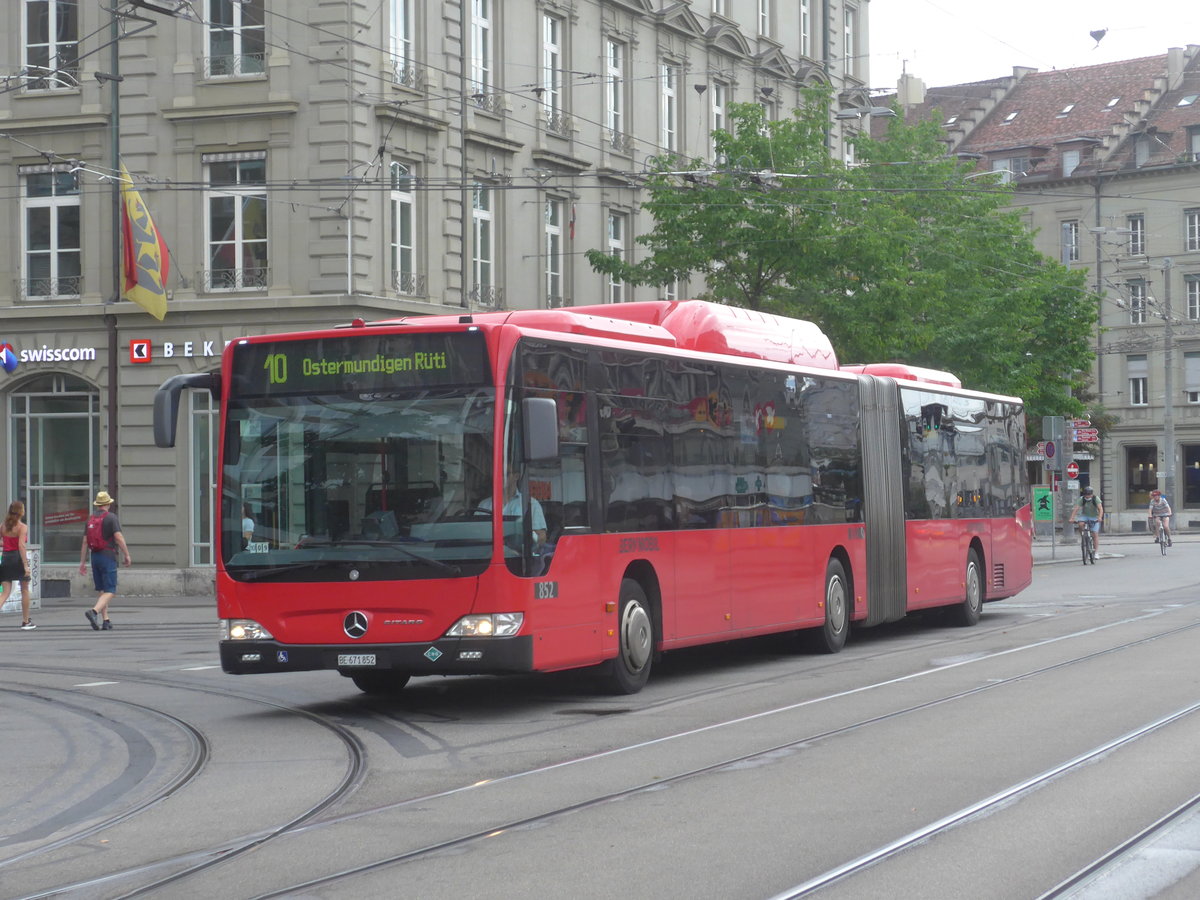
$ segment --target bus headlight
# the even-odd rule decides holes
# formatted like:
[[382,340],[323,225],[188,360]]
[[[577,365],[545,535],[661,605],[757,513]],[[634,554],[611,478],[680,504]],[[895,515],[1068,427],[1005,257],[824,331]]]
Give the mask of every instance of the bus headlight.
[[523,613],[495,613],[493,614],[469,615],[462,618],[448,630],[447,635],[458,637],[503,637],[515,635],[520,629],[523,623]]
[[268,630],[255,621],[246,619],[227,619],[221,621],[222,639],[235,641],[252,640],[272,640],[273,636]]

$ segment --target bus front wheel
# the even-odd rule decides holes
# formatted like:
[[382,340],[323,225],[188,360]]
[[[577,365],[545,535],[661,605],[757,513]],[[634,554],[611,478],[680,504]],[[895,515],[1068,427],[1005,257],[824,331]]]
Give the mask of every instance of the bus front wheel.
[[605,688],[614,694],[630,694],[638,692],[647,682],[653,661],[654,647],[654,632],[651,611],[645,592],[640,583],[627,577],[621,583],[617,631],[618,645],[617,656],[604,664],[601,671]]

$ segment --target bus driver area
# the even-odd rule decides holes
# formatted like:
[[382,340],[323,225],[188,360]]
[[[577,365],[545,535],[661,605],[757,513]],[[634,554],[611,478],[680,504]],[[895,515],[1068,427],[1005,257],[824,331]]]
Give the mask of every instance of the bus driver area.
[[[657,653],[679,647],[795,629],[826,653],[843,647],[852,621],[867,626],[898,620],[917,608],[944,607],[964,626],[977,622],[984,602],[1011,596],[1030,584],[1032,534],[1022,401],[965,389],[952,374],[892,364],[840,366],[827,338],[813,324],[695,300],[408,318],[312,332],[248,337],[227,346],[219,375],[180,375],[164,383],[155,399],[155,442],[172,447],[181,391],[207,388],[220,402],[217,594],[223,668],[234,673],[328,669],[350,676],[364,691],[394,691],[415,675],[544,671],[593,666],[610,690],[631,693],[645,684]],[[244,506],[251,506],[256,530],[247,545],[240,530]]]

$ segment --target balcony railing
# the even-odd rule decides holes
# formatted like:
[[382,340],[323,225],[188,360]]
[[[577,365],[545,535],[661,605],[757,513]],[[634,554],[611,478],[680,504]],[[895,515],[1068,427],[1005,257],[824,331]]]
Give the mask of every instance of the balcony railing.
[[572,117],[564,113],[551,111],[547,111],[545,118],[546,128],[548,132],[565,137],[569,137],[573,129],[573,121]]
[[502,307],[504,298],[503,288],[492,286],[475,285],[471,288],[468,295],[473,304],[483,307],[498,309]]
[[23,88],[27,91],[44,91],[73,89],[79,87],[79,66],[77,62],[58,68],[49,68],[40,66],[28,65],[23,68],[18,76],[23,82]]
[[496,92],[485,92],[478,89],[475,93],[471,94],[469,98],[471,102],[476,108],[498,115],[503,114],[503,103],[501,95]]
[[425,69],[397,60],[393,62],[392,76],[394,83],[416,90],[422,90],[427,84],[427,75]]
[[269,288],[270,272],[269,266],[259,268],[208,270],[202,270],[196,278],[202,292],[212,293],[229,292],[244,290],[249,291],[260,291]]
[[393,288],[400,294],[415,297],[427,297],[425,275],[417,273],[392,271]]
[[604,140],[606,144],[612,151],[625,155],[632,155],[633,149],[633,142],[631,137],[627,134],[610,130],[605,130]]
[[204,57],[203,64],[204,79],[214,79],[256,76],[264,74],[265,70],[265,53],[260,53],[250,54]]
[[21,279],[16,282],[16,294],[22,302],[37,302],[67,299],[79,299],[82,294],[83,276],[70,276],[58,278],[41,277]]

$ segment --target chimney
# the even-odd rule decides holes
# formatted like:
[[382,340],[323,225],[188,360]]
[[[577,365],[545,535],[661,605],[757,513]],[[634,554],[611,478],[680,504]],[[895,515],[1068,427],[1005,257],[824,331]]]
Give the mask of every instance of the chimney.
[[1181,82],[1183,74],[1184,64],[1184,52],[1182,48],[1178,47],[1173,47],[1168,49],[1167,54],[1167,91],[1175,90]]
[[926,89],[922,79],[907,73],[903,73],[898,80],[897,93],[897,100],[903,108],[919,105],[925,101]]

